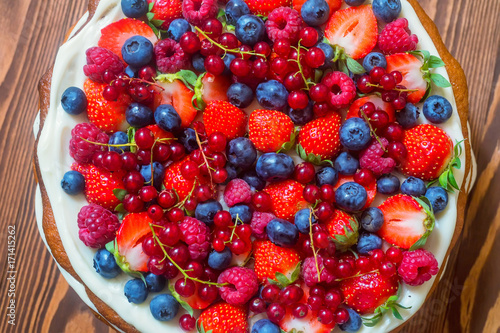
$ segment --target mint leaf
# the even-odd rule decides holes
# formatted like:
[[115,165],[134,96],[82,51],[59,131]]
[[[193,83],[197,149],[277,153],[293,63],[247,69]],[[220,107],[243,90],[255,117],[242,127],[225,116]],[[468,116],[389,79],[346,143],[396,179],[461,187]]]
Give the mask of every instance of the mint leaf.
[[439,57],[432,55],[431,55],[428,61],[428,67],[431,68],[437,68],[445,66],[445,64]]
[[360,65],[357,61],[350,57],[347,57],[347,58],[346,62],[348,70],[355,74],[362,74],[366,72],[366,71],[361,64]]
[[436,85],[440,87],[446,88],[451,86],[450,82],[440,74],[436,73],[431,73],[430,76],[431,81]]

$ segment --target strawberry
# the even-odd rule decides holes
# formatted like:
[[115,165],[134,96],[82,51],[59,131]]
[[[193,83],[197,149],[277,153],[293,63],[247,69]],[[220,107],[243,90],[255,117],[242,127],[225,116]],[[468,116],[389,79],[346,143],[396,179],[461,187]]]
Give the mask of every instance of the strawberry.
[[371,51],[377,43],[378,33],[377,21],[373,12],[371,5],[361,5],[363,6],[351,7],[337,11],[332,15],[325,28],[325,37],[329,40],[330,44],[341,46],[350,57],[354,59],[361,59]]
[[154,223],[148,216],[146,212],[128,214],[123,220],[117,233],[116,240],[117,248],[120,258],[118,263],[126,272],[135,271],[147,272],[148,270],[147,264],[149,259],[149,257],[143,252],[142,245],[144,238],[151,234],[150,223]]
[[362,114],[359,112],[361,107],[366,103],[370,102],[374,104],[376,109],[379,110],[379,109],[384,111],[388,114],[389,118],[389,122],[395,122],[395,111],[391,103],[385,102],[377,95],[369,95],[357,99],[353,102],[349,108],[346,118],[347,119],[355,117],[359,117],[362,118]]
[[161,143],[168,144],[174,139],[174,135],[173,134],[162,129],[157,125],[156,124],[154,125],[150,125],[146,127],[150,130],[151,130],[156,140],[158,140],[165,139],[161,141]]
[[227,137],[228,141],[238,137],[244,136],[246,129],[246,114],[240,109],[226,101],[219,101],[215,100],[208,103],[203,114],[203,121],[205,125],[206,133],[208,136],[214,132],[218,131],[222,133]]
[[[330,15],[331,15],[336,11],[340,9],[342,4],[342,0],[326,0],[327,3],[330,9]],[[292,3],[293,8],[299,12],[299,14],[301,13],[301,9],[303,5],[307,0],[293,0]]]
[[298,142],[297,149],[301,158],[311,162],[317,164],[322,160],[326,160],[333,159],[341,151],[341,146],[339,132],[341,124],[341,118],[339,114],[334,112],[329,115],[321,118],[316,119],[308,123],[301,128],[298,138]]
[[195,184],[208,184],[209,182],[207,179],[201,176],[195,180],[191,180],[185,179],[182,175],[180,171],[181,167],[184,162],[189,160],[189,155],[180,161],[175,162],[171,164],[167,167],[165,171],[165,175],[163,183],[167,189],[173,189],[176,191],[180,201],[184,200],[192,191]]
[[404,249],[413,249],[422,246],[432,231],[434,226],[434,217],[427,204],[420,200],[407,195],[400,194],[390,197],[379,206],[384,215],[384,222],[377,234],[389,243],[400,247]]
[[222,75],[216,76],[209,73],[206,73],[201,80],[202,84],[202,98],[205,103],[216,100],[229,101],[226,93],[229,88],[231,84],[231,80],[227,77]]
[[197,111],[192,104],[192,99],[195,93],[187,87],[181,80],[175,80],[171,83],[162,84],[164,90],[155,94],[155,100],[153,108],[156,109],[157,106],[161,104],[168,104],[172,105],[181,118],[181,126],[185,128],[189,126],[197,115]]
[[276,273],[281,273],[286,276],[290,280],[292,280],[292,275],[300,263],[299,253],[294,248],[284,248],[276,245],[269,241],[260,241],[254,243],[254,269],[258,278],[261,283],[267,283],[268,279],[277,280]]
[[427,87],[427,83],[424,79],[423,75],[421,71],[422,63],[418,58],[411,54],[405,53],[397,53],[386,57],[387,63],[387,72],[398,71],[403,75],[403,81],[399,84],[405,86],[407,89],[416,90],[408,94],[407,101],[413,103],[418,103],[425,95]]
[[249,138],[258,150],[265,153],[268,152],[276,152],[281,149],[282,149],[284,144],[294,139],[294,125],[290,117],[281,112],[272,110],[264,110],[260,109],[252,112],[249,118]]
[[85,196],[88,202],[97,204],[109,210],[113,210],[120,204],[120,200],[114,195],[113,190],[116,189],[124,189],[122,178],[125,176],[125,171],[121,170],[116,172],[110,172],[104,169],[98,168],[91,164],[80,164],[74,163],[71,167],[71,169],[79,172],[85,177],[85,188],[84,190]]
[[225,302],[221,302],[213,305],[201,313],[198,319],[197,324],[198,332],[225,333],[243,333],[248,331],[247,313],[245,309],[241,307],[231,305]]
[[341,210],[336,209],[333,214],[326,223],[326,227],[330,236],[333,238],[338,247],[347,248],[357,243],[358,237],[359,222],[352,216],[345,212]]
[[160,27],[163,30],[167,30],[169,26],[172,21],[178,18],[182,18],[182,0],[148,0],[148,3],[152,3],[154,4],[150,12],[154,14],[153,20],[163,21]]
[[401,162],[401,171],[406,175],[412,176],[426,180],[430,180],[438,178],[448,166],[453,154],[453,144],[451,139],[444,130],[430,124],[422,124],[406,131],[403,142],[408,150],[406,159]]
[[158,39],[151,28],[146,24],[139,20],[129,18],[125,18],[110,24],[101,30],[101,36],[98,42],[98,46],[108,49],[118,55],[122,60],[121,51],[123,45],[127,39],[136,35],[140,35],[145,37],[150,40],[153,45],[155,44]]
[[345,304],[362,315],[374,313],[377,308],[385,303],[389,297],[396,295],[399,287],[399,279],[397,274],[387,277],[381,274],[377,271],[346,279],[341,282],[340,286]]
[[[369,207],[375,198],[375,197],[377,193],[377,187],[376,180],[373,181],[373,182],[365,186],[364,187],[367,192],[367,201],[363,209],[365,209]],[[334,187],[335,190],[343,184],[347,182],[354,182],[354,177],[352,176],[340,175],[336,185]]]
[[294,180],[287,180],[279,182],[268,184],[263,190],[271,196],[271,201],[272,211],[276,217],[292,221],[296,212],[308,206],[308,204],[303,197],[303,193],[304,185]]
[[97,83],[89,79],[87,79],[84,84],[84,91],[87,97],[88,104],[87,109],[87,114],[89,122],[95,125],[102,130],[110,133],[126,129],[128,125],[125,119],[125,113],[127,108],[132,101],[129,95],[122,93],[116,101],[109,101],[103,98],[102,93],[107,84]]
[[275,8],[282,7],[291,7],[292,3],[292,0],[278,0],[274,1],[262,0],[245,0],[245,2],[248,6],[252,14],[259,14],[264,16],[268,16]]

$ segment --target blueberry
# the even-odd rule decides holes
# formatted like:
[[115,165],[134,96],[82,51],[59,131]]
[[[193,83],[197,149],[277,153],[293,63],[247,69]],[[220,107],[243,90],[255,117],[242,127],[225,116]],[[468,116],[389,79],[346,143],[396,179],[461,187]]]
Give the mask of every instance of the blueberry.
[[85,111],[86,111],[88,102],[85,94],[80,88],[74,87],[68,87],[63,93],[61,99],[61,105],[65,112],[72,115],[76,115],[80,114]]
[[163,104],[158,106],[154,113],[154,118],[159,127],[164,130],[170,132],[177,132],[180,130],[182,121],[179,115],[173,106],[167,104]]
[[365,205],[367,200],[367,194],[366,189],[362,186],[354,182],[346,182],[337,189],[335,193],[335,200],[337,204],[340,208],[350,212],[360,211]]
[[406,108],[404,108],[398,112],[396,112],[396,119],[397,121],[403,128],[408,129],[413,127],[417,125],[417,121],[420,114],[418,107],[411,103],[407,103],[405,107]]
[[253,191],[258,191],[263,190],[266,184],[266,181],[259,177],[255,170],[250,170],[242,174],[241,179],[242,179],[249,184]]
[[349,153],[347,152],[342,152],[336,159],[334,165],[335,168],[340,174],[345,175],[354,175],[359,167],[359,161]]
[[224,184],[227,184],[229,181],[238,177],[238,172],[239,174],[238,168],[233,165],[227,162],[225,168],[228,175],[228,176]]
[[432,206],[433,210],[434,213],[438,213],[444,210],[446,207],[448,203],[448,194],[444,188],[440,187],[429,187],[426,192],[425,195],[429,200]]
[[335,52],[334,51],[332,47],[327,43],[322,42],[315,45],[319,48],[324,52],[325,56],[325,61],[323,65],[318,68],[321,69],[325,69],[331,67],[333,64],[332,60],[334,57]]
[[206,224],[209,225],[213,224],[214,220],[214,217],[218,211],[220,211],[223,209],[221,204],[217,201],[213,199],[211,199],[200,203],[196,206],[195,213],[195,217]]
[[129,303],[139,304],[143,303],[146,299],[148,295],[148,290],[146,285],[141,279],[138,278],[127,281],[124,288],[124,293],[127,298]]
[[432,123],[436,124],[440,124],[444,122],[450,118],[452,114],[453,109],[449,101],[445,98],[441,96],[437,95],[433,95],[428,98],[424,103],[422,111],[424,116]]
[[127,146],[128,142],[128,134],[122,131],[118,131],[114,133],[109,137],[109,139],[108,144],[113,145],[118,147],[109,147],[110,150],[115,152],[120,153],[127,151],[131,151],[129,146]]
[[266,181],[273,182],[283,180],[290,178],[294,171],[295,166],[293,159],[289,155],[282,153],[266,153],[261,155],[257,161],[256,168],[257,175]]
[[239,108],[245,108],[249,106],[252,102],[254,98],[254,93],[250,87],[242,83],[233,83],[227,91],[227,95],[229,102]]
[[173,20],[170,24],[168,28],[167,33],[168,38],[170,38],[178,42],[183,34],[189,31],[191,31],[191,27],[189,23],[184,19],[180,18]]
[[268,319],[261,319],[254,323],[252,327],[251,333],[279,333],[281,332],[280,327],[275,324]]
[[[151,181],[153,181],[153,185],[157,190],[161,189],[161,188],[165,173],[165,169],[163,165],[161,163],[157,162],[153,162],[153,163],[152,167],[151,164],[141,166],[140,172],[144,179],[146,185],[151,185]],[[151,169],[153,169],[153,178],[151,174],[151,173]]]
[[235,32],[236,37],[244,44],[252,46],[259,42],[263,40],[265,36],[265,26],[263,20],[257,16],[249,14],[245,14],[239,18],[236,23]]
[[360,221],[361,226],[367,231],[372,232],[376,232],[380,230],[384,222],[384,217],[383,213],[379,208],[375,207],[369,207],[365,210],[364,210],[361,216]]
[[231,0],[226,4],[225,11],[226,20],[227,24],[231,25],[235,25],[239,18],[244,15],[249,14],[250,14],[250,10],[247,4],[242,0]]
[[314,27],[319,26],[323,24],[327,21],[329,17],[330,9],[326,1],[324,0],[307,0],[302,6],[301,11],[301,15],[305,23],[309,25]]
[[99,249],[94,256],[93,261],[93,266],[97,273],[103,277],[109,279],[113,278],[117,276],[122,272],[120,268],[117,264],[114,255],[105,249]]
[[409,196],[419,197],[425,195],[425,193],[427,189],[424,181],[418,178],[410,176],[406,179],[405,179],[401,185],[401,192],[404,194],[411,195]]
[[154,124],[155,120],[153,111],[148,107],[139,103],[134,102],[129,105],[127,109],[125,114],[127,122],[133,127],[138,128],[144,127],[149,125]]
[[318,221],[314,214],[311,214],[311,209],[309,208],[305,208],[301,210],[300,210],[295,214],[294,223],[298,230],[300,232],[304,234],[309,234],[310,230],[310,221],[309,221],[311,218],[311,224],[314,224],[318,222]]
[[140,18],[145,15],[147,14],[149,8],[148,5],[149,5],[147,1],[145,0],[121,0],[121,4],[122,10],[125,16],[131,18]]
[[380,67],[386,69],[387,65],[387,62],[385,57],[382,53],[376,52],[372,52],[365,56],[363,60],[363,66],[366,71],[369,72],[375,67]]
[[346,308],[346,309],[349,313],[349,318],[347,322],[343,324],[339,324],[339,328],[343,331],[350,332],[356,332],[360,329],[362,324],[362,320],[359,314],[355,311],[350,308]]
[[206,70],[204,64],[204,57],[199,53],[195,53],[192,57],[192,65],[194,69],[198,72],[202,73],[206,72]]
[[287,108],[287,113],[295,125],[297,125],[301,126],[313,120],[314,116],[313,109],[313,103],[309,102],[308,106],[306,108],[302,109],[292,109],[288,107]]
[[153,316],[156,320],[163,321],[169,321],[175,318],[179,310],[180,305],[176,299],[172,296],[168,294],[161,294],[156,296],[151,300],[150,305],[150,310]]
[[342,125],[340,129],[340,140],[343,146],[349,150],[358,151],[363,149],[367,147],[371,141],[370,129],[368,125],[365,121],[358,117],[354,117],[346,120]]
[[126,40],[121,50],[123,59],[126,63],[132,67],[137,68],[143,67],[149,63],[153,58],[153,46],[151,42],[146,38],[140,35],[136,35]]
[[362,233],[359,237],[357,245],[357,249],[358,253],[363,254],[369,254],[370,251],[381,248],[382,244],[382,239],[376,235],[371,233]]
[[70,195],[75,195],[81,193],[83,193],[85,185],[85,179],[83,175],[77,171],[69,171],[64,174],[62,181],[61,179],[61,186],[65,193],[69,194]]
[[269,80],[258,85],[256,91],[256,96],[257,100],[261,106],[267,109],[276,110],[283,110],[287,105],[288,92],[284,85],[279,82],[275,80]]
[[283,219],[276,218],[271,220],[266,227],[266,232],[270,240],[275,244],[279,246],[286,247],[292,247],[298,242],[299,236],[299,231],[295,225]]
[[145,277],[146,286],[150,292],[159,292],[163,290],[166,284],[166,278],[162,275],[156,275],[152,273],[148,273]]
[[230,70],[230,65],[233,60],[237,58],[236,57],[234,54],[226,53],[223,58],[224,65],[224,69],[222,75],[230,76],[232,74]]
[[126,75],[127,74],[130,78],[136,78],[137,76],[137,69],[130,67],[132,66],[127,66],[124,71]]
[[248,138],[240,137],[230,141],[227,148],[227,156],[228,162],[235,166],[245,170],[251,167],[255,161],[257,157],[257,152],[252,142]]
[[401,4],[400,0],[373,0],[372,4],[372,8],[375,16],[378,20],[387,23],[394,21],[399,15],[401,11]]
[[251,221],[253,213],[251,209],[248,205],[244,204],[238,204],[228,209],[234,223],[238,219],[244,224],[249,224]]
[[380,177],[377,181],[377,191],[382,194],[390,195],[395,193],[399,190],[400,186],[400,182],[399,178],[391,174],[385,174]]
[[179,143],[181,143],[184,147],[187,152],[190,153],[195,150],[199,148],[198,145],[196,138],[196,133],[194,129],[190,128],[186,128],[178,137]]
[[325,166],[316,172],[316,176],[315,177],[317,186],[321,187],[323,185],[328,184],[333,186],[337,184],[338,178],[338,172],[334,168],[329,166]]
[[222,271],[222,270],[226,269],[230,265],[232,258],[232,253],[228,247],[225,247],[223,251],[221,252],[213,251],[209,254],[208,259],[208,266],[212,268],[213,269]]
[[362,5],[365,1],[366,0],[345,0],[345,3],[350,6],[358,6]]

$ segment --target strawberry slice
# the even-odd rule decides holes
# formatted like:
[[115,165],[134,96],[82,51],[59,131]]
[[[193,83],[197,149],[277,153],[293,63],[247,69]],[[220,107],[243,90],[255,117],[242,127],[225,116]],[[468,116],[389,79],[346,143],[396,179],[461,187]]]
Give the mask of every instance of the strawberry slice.
[[150,40],[153,45],[157,42],[157,38],[152,29],[145,23],[139,20],[129,18],[125,18],[110,24],[101,30],[101,36],[98,42],[98,46],[108,49],[115,53],[123,60],[121,53],[122,46],[123,46],[127,39],[136,35],[140,35],[145,37]]
[[[364,207],[362,208],[364,209],[368,208],[373,201],[376,195],[377,191],[377,185],[375,179],[372,183],[367,186],[364,186],[367,192],[367,201]],[[343,184],[347,182],[354,182],[354,177],[352,176],[340,175],[337,183],[334,187],[335,190]]]
[[378,33],[377,21],[373,12],[371,5],[363,5],[356,7],[351,7],[341,10],[335,12],[327,23],[325,30],[325,35],[331,44],[341,46],[350,57],[354,59],[359,59],[365,56],[374,48],[377,43]]
[[229,88],[231,84],[231,81],[228,77],[220,75],[219,76],[215,76],[207,72],[202,79],[202,97],[204,102],[207,103],[214,100],[229,101],[226,93]]
[[346,119],[357,117],[361,117],[359,110],[365,103],[370,102],[374,104],[376,109],[379,109],[384,111],[388,114],[389,118],[389,122],[395,122],[395,111],[391,103],[384,102],[379,96],[375,95],[369,95],[356,99],[350,107],[346,116]]
[[420,200],[407,195],[400,194],[389,198],[383,203],[379,207],[382,211],[384,215],[384,222],[381,229],[378,231],[378,235],[391,244],[398,246],[405,249],[413,249],[422,246],[425,242],[428,236],[432,232],[434,225],[434,217],[432,213],[424,202]]
[[181,124],[184,128],[188,127],[197,115],[197,111],[192,104],[192,99],[195,93],[186,86],[181,80],[175,80],[171,83],[167,83],[161,84],[165,89],[157,94],[154,104],[154,109],[161,104],[169,104],[173,106],[181,118],[182,123]]
[[[340,9],[342,5],[342,0],[326,0],[327,3],[330,9],[330,15],[331,15],[336,11]],[[303,5],[307,0],[293,0],[292,4],[294,9],[301,13],[301,9]]]
[[117,251],[120,256],[119,263],[120,267],[125,271],[136,271],[147,272],[148,270],[147,264],[149,257],[143,252],[142,245],[144,238],[151,234],[151,230],[149,224],[153,222],[148,216],[146,212],[128,214],[123,220],[117,233],[116,239],[117,245]]
[[398,71],[403,75],[403,81],[399,84],[406,87],[408,89],[417,90],[408,94],[407,101],[413,103],[418,103],[425,95],[427,87],[427,83],[424,79],[421,71],[422,63],[418,58],[411,54],[403,53],[398,53],[386,57],[387,63],[387,72]]

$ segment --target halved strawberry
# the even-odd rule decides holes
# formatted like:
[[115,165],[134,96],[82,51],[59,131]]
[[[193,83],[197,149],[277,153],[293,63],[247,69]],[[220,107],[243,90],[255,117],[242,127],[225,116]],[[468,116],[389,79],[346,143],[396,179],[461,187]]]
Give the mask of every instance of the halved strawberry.
[[[336,11],[340,9],[342,5],[342,0],[326,0],[327,3],[330,9],[330,16]],[[300,13],[301,13],[301,9],[303,5],[307,0],[293,0],[292,7],[296,10]]]
[[195,93],[186,86],[181,80],[175,80],[171,83],[163,83],[162,86],[164,89],[156,94],[154,109],[161,104],[168,104],[172,105],[181,118],[181,126],[185,128],[189,126],[197,115],[197,111],[192,104],[192,99]]
[[271,196],[272,211],[276,217],[292,221],[296,212],[308,206],[308,204],[303,197],[303,193],[304,185],[294,180],[287,180],[279,182],[268,184],[263,190]]
[[[364,207],[362,208],[364,209],[368,208],[373,201],[376,195],[377,191],[377,187],[376,180],[373,181],[373,182],[368,185],[364,187],[367,192],[367,201]],[[354,178],[355,177],[351,176],[341,175],[337,183],[334,187],[335,190],[343,184],[347,182],[354,182]]]
[[326,227],[330,236],[332,237],[337,245],[345,249],[357,243],[358,237],[359,223],[354,217],[347,213],[341,210],[336,209],[333,214],[326,223]]
[[150,12],[154,14],[153,20],[165,21],[161,25],[161,30],[167,30],[169,26],[172,21],[178,18],[182,18],[182,0],[148,0],[148,3],[152,3],[154,4]]
[[149,257],[143,252],[142,245],[143,240],[152,233],[149,224],[153,222],[148,216],[146,212],[128,214],[123,220],[117,233],[116,241],[117,245],[117,249],[120,256],[119,264],[122,269],[133,271],[147,272],[148,270],[147,264]]
[[341,10],[335,12],[327,23],[325,30],[325,36],[332,45],[337,45],[343,47],[346,53],[353,59],[359,59],[365,56],[374,48],[377,43],[378,33],[377,21],[372,9],[371,5],[364,5],[356,7],[351,7]]
[[150,40],[153,45],[157,42],[157,38],[152,29],[145,23],[139,20],[129,18],[125,18],[110,24],[101,30],[101,36],[98,42],[98,46],[111,50],[123,60],[121,53],[122,46],[123,46],[127,39],[136,35],[140,35],[145,37]]
[[209,73],[205,73],[202,79],[202,98],[205,103],[216,100],[229,101],[226,93],[232,83],[229,77],[221,75],[215,76]]
[[273,9],[280,7],[290,7],[292,4],[292,0],[278,0],[274,1],[262,0],[245,0],[245,2],[248,6],[252,14],[258,14],[268,16]]
[[294,271],[300,263],[300,258],[298,252],[292,248],[284,248],[274,244],[270,241],[260,241],[254,243],[254,269],[258,278],[261,283],[267,283],[268,279],[276,280],[276,273],[282,273],[290,280]]
[[249,138],[258,150],[265,153],[268,152],[276,152],[283,148],[284,144],[294,139],[294,125],[289,116],[279,111],[258,109],[252,112],[249,118]]
[[399,194],[389,198],[378,207],[384,213],[384,222],[377,234],[389,243],[400,247],[404,249],[408,249],[422,246],[432,231],[434,226],[434,217],[424,202],[407,195]]
[[335,322],[328,325],[321,323],[318,319],[317,313],[310,310],[307,315],[303,318],[295,318],[292,313],[292,308],[287,306],[285,315],[280,323],[280,327],[283,331],[288,332],[299,332],[330,333],[335,326]]
[[376,109],[379,109],[384,111],[388,114],[389,118],[389,122],[395,122],[395,111],[391,103],[385,102],[379,96],[375,95],[369,95],[357,99],[353,102],[349,108],[346,118],[347,119],[355,117],[361,117],[359,110],[365,103],[370,102],[374,104]]
[[422,63],[418,58],[411,54],[405,53],[397,53],[386,57],[387,63],[387,72],[398,71],[403,75],[403,81],[399,84],[406,87],[408,89],[417,90],[408,94],[407,101],[413,103],[418,103],[425,95],[427,87],[427,83],[424,79],[421,71]]

